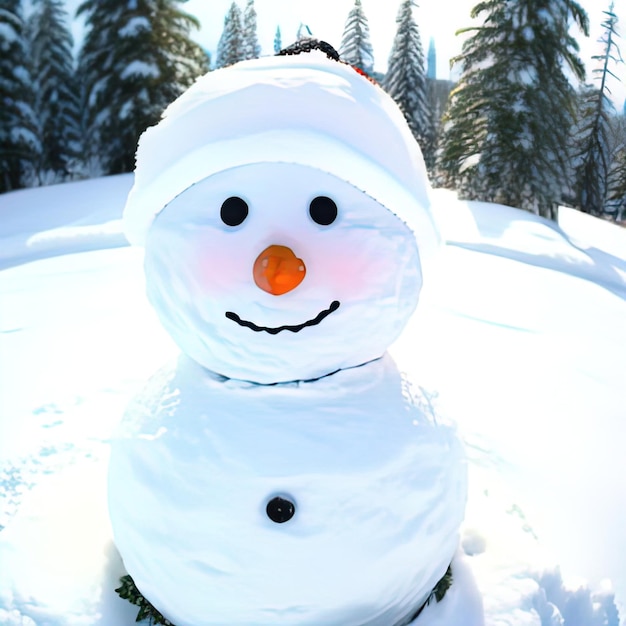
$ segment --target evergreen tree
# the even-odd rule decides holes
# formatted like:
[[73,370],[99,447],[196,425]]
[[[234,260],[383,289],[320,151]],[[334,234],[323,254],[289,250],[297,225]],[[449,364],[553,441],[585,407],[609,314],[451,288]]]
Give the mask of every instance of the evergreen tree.
[[482,25],[460,31],[472,33],[463,45],[461,55],[451,61],[461,65],[462,75],[458,85],[451,95],[442,133],[439,166],[448,184],[457,188],[463,197],[502,203],[527,209],[544,216],[553,218],[569,177],[568,139],[575,108],[575,92],[564,72],[565,65],[576,79],[583,80],[584,68],[578,56],[578,44],[569,32],[570,22],[574,21],[584,33],[588,34],[588,19],[584,9],[573,0],[484,0],[473,8],[471,17],[484,16]]
[[401,108],[414,135],[420,146],[428,168],[432,168],[434,157],[433,134],[433,120],[427,100],[427,88],[424,57],[419,30],[413,16],[414,0],[402,0],[396,21],[397,29],[388,64],[388,69],[383,85],[386,90],[395,100]]
[[361,4],[361,0],[355,0],[354,6],[347,17],[343,33],[342,40],[339,52],[342,59],[348,63],[360,69],[370,76],[373,74],[374,59],[373,54],[373,50],[370,39],[369,26]]
[[608,191],[608,179],[613,157],[614,146],[612,145],[611,118],[615,111],[610,99],[610,92],[607,82],[607,76],[615,76],[609,66],[611,62],[615,62],[620,58],[616,40],[615,26],[618,18],[613,11],[613,2],[608,10],[604,12],[606,16],[603,26],[605,31],[600,41],[604,44],[603,54],[591,57],[602,65],[593,71],[599,81],[599,89],[588,87],[583,93],[581,113],[581,122],[577,131],[576,151],[575,186],[576,206],[583,211],[596,215],[602,215]]
[[68,25],[68,17],[61,0],[34,0],[32,13],[27,22],[30,73],[34,88],[34,110],[37,121],[37,132],[42,148],[36,167],[36,174],[40,183],[49,184],[62,181],[68,177],[79,153],[80,130],[79,126],[80,106],[72,53],[73,41]]
[[243,42],[243,59],[250,59],[259,58],[261,51],[258,41],[257,32],[257,15],[254,6],[254,0],[248,0],[244,11],[243,20],[243,33],[242,38]]
[[277,54],[281,51],[282,47],[282,42],[281,31],[280,26],[277,26],[274,39],[273,46],[274,53]]
[[308,25],[301,22],[297,30],[296,37],[296,41],[309,39],[313,38],[313,34],[311,30]]
[[239,7],[234,1],[224,19],[224,25],[217,49],[216,67],[220,68],[228,66],[238,62],[244,59],[243,32],[242,15]]
[[28,185],[32,180],[35,162],[41,149],[35,132],[36,126],[32,106],[33,95],[30,78],[25,62],[27,58],[22,11],[22,3],[18,0],[3,0],[0,5],[0,193]]
[[437,54],[435,42],[434,38],[430,38],[428,53],[427,58],[427,78],[433,81],[437,79]]
[[616,116],[611,119],[612,145],[614,146],[613,159],[608,178],[608,202],[621,210],[622,219],[626,221],[626,116]]
[[199,27],[197,20],[179,9],[180,0],[84,0],[78,9],[78,14],[85,16],[88,29],[79,58],[79,74],[81,78],[84,102],[87,166],[91,174],[103,173],[108,174],[132,171],[137,142],[140,135],[148,126],[156,124],[166,106],[191,85],[198,76],[206,71],[208,63],[206,53],[189,37],[192,27]]

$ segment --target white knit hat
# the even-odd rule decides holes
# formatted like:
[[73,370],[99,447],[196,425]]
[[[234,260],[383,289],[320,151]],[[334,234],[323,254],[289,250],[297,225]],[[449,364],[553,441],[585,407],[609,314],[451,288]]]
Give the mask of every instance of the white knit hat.
[[174,198],[196,183],[212,175],[241,165],[272,162],[295,163],[324,171],[348,182],[376,200],[403,220],[415,233],[422,258],[438,245],[439,238],[429,210],[429,184],[421,152],[401,112],[391,97],[349,65],[329,59],[322,52],[314,51],[306,54],[270,57],[246,61],[206,74],[167,108],[159,124],[148,129],[139,140],[134,185],[129,195],[124,214],[125,231],[130,243],[143,244],[152,221]]

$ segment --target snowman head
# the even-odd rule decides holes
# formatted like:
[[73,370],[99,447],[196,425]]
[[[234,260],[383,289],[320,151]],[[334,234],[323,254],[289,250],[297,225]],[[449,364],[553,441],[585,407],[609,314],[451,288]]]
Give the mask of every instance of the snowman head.
[[350,66],[315,54],[257,59],[207,74],[168,108],[162,121],[141,136],[134,184],[124,213],[126,232],[131,242],[144,244],[148,295],[166,329],[186,354],[208,369],[228,377],[266,383],[311,379],[379,358],[400,333],[417,304],[422,282],[422,268],[439,241],[429,213],[428,183],[421,153],[394,101]]

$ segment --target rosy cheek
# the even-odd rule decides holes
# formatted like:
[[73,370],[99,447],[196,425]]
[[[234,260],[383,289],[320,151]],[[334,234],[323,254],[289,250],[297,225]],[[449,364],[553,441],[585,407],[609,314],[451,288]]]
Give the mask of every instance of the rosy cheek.
[[316,261],[318,277],[328,282],[337,296],[349,299],[358,299],[388,292],[390,281],[394,280],[395,273],[393,264],[389,262],[389,255],[384,256],[372,257],[365,252],[343,249]]
[[328,264],[322,264],[323,273],[327,280],[342,297],[351,298],[359,295],[367,287],[367,266],[359,259],[343,255],[339,255],[336,259],[336,263]]
[[232,294],[234,290],[241,289],[253,284],[252,263],[244,252],[238,251],[236,246],[228,246],[223,243],[208,245],[202,242],[192,242],[185,253],[185,262],[190,269],[197,287],[206,293],[218,295],[225,294]]

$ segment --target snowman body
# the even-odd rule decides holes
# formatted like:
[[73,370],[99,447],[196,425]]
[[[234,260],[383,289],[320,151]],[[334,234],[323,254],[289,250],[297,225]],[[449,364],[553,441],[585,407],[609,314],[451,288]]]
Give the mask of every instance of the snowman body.
[[[387,626],[406,624],[424,602],[453,559],[465,502],[465,470],[462,451],[452,429],[425,413],[389,355],[363,366],[344,370],[316,381],[266,386],[236,381],[212,374],[184,356],[175,367],[161,371],[126,414],[123,433],[114,446],[111,460],[112,508],[116,543],[126,566],[144,595],[178,626],[236,625],[241,626]],[[277,496],[294,505],[293,517],[281,523],[271,520],[266,507]]]
[[466,467],[454,430],[425,412],[385,351],[400,335],[418,303],[424,263],[437,238],[428,209],[428,186],[422,156],[399,110],[385,93],[345,65],[309,54],[307,58],[259,59],[206,75],[168,109],[162,122],[145,133],[140,142],[134,184],[124,215],[129,239],[144,245],[147,294],[164,326],[184,352],[177,365],[158,374],[128,411],[112,447],[109,480],[109,506],[114,539],[128,571],[145,597],[177,626],[405,626],[419,610],[453,559],[464,510]]

